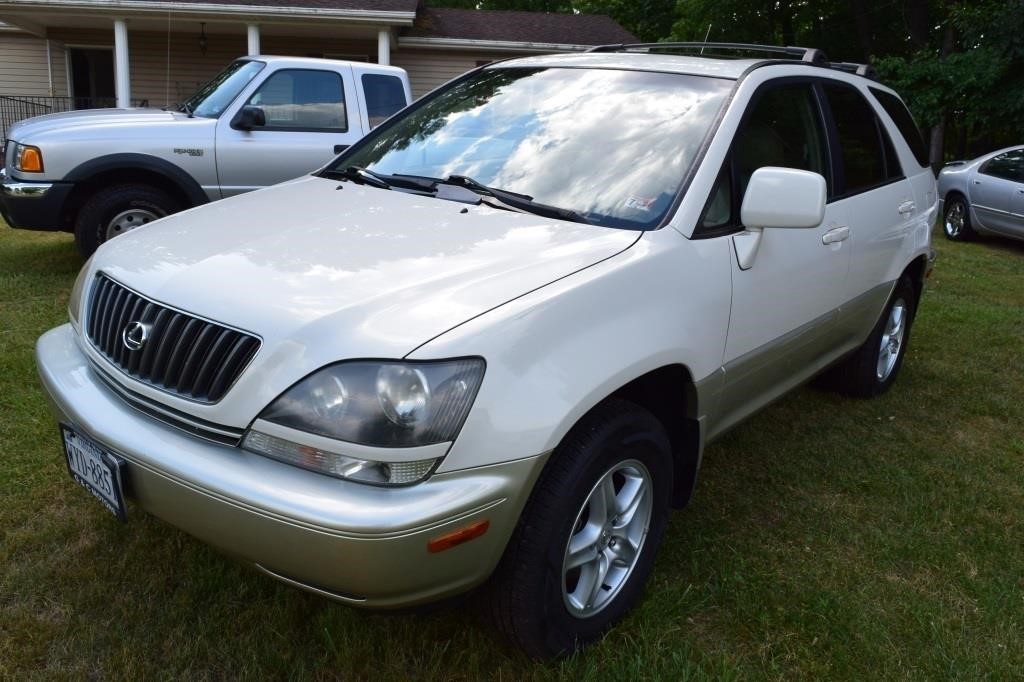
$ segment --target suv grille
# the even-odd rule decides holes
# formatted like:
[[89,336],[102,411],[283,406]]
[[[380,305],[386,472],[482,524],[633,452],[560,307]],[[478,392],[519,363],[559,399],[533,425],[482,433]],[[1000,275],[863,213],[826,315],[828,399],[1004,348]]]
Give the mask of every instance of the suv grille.
[[[261,341],[252,335],[192,316],[150,300],[100,274],[92,290],[86,328],[89,339],[98,351],[114,365],[130,376],[164,391],[198,402],[213,403],[221,399],[257,352]],[[135,341],[142,339],[140,347],[131,351],[123,338],[128,326],[136,322],[144,326],[145,334],[136,334]]]

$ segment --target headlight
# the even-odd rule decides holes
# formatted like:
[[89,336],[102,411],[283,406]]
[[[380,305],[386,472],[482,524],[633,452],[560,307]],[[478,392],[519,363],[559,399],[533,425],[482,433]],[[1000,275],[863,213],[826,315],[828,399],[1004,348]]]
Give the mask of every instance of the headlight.
[[90,269],[91,257],[81,268],[72,288],[68,304],[68,310],[69,316],[74,327],[78,328],[81,318],[81,313],[82,301],[87,273]]
[[[364,361],[345,362],[323,368],[299,382],[279,397],[260,416],[260,420],[328,439],[364,446],[390,448],[412,448],[449,442],[455,439],[473,403],[484,373],[484,361],[478,358],[434,362]],[[371,461],[341,454],[345,443],[336,443],[336,447],[324,447],[323,442],[302,444],[260,432],[256,428],[246,436],[243,447],[252,451],[331,475],[378,484],[398,484],[414,482],[427,475],[433,467],[434,459],[400,463]]]
[[43,163],[41,151],[38,147],[15,143],[14,150],[14,168],[19,171],[26,172],[43,172]]

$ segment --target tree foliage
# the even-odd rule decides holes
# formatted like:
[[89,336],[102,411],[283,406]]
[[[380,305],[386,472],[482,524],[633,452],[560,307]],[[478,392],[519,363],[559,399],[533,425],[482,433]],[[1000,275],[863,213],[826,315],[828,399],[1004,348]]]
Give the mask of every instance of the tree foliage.
[[951,156],[972,156],[1005,145],[1021,142],[1020,120],[1024,120],[1024,0],[677,0],[433,0],[431,4],[452,7],[608,14],[644,41],[715,41],[820,47],[833,61],[873,62],[884,80],[900,92],[922,124],[932,130],[934,163]]

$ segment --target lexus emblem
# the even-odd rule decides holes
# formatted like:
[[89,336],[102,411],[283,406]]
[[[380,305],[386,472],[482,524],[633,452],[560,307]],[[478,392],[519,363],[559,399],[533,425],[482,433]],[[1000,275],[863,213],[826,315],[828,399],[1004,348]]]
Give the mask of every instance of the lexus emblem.
[[146,343],[150,329],[150,326],[139,321],[130,322],[123,330],[121,336],[124,346],[130,351],[136,351],[142,348]]

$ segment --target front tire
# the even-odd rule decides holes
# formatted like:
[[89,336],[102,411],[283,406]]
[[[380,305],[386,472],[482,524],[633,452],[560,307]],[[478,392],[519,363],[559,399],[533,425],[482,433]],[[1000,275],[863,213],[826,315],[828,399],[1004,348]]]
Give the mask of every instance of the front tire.
[[81,208],[75,222],[75,241],[80,254],[87,259],[103,242],[182,209],[179,203],[165,191],[145,184],[122,184],[104,188],[92,196]]
[[888,390],[894,382],[902,365],[909,342],[912,325],[916,311],[917,299],[915,288],[909,277],[904,274],[898,281],[883,312],[868,338],[858,350],[830,372],[833,386],[841,392],[855,397],[870,398],[881,394]]
[[947,200],[943,220],[943,230],[946,238],[952,241],[970,241],[977,235],[971,223],[969,206],[965,198],[959,195],[952,195]]
[[555,451],[524,510],[490,586],[491,617],[505,635],[536,659],[572,652],[601,635],[628,612],[639,599],[662,540],[668,516],[672,470],[671,448],[665,430],[655,417],[637,405],[621,400],[607,400],[582,419]]

